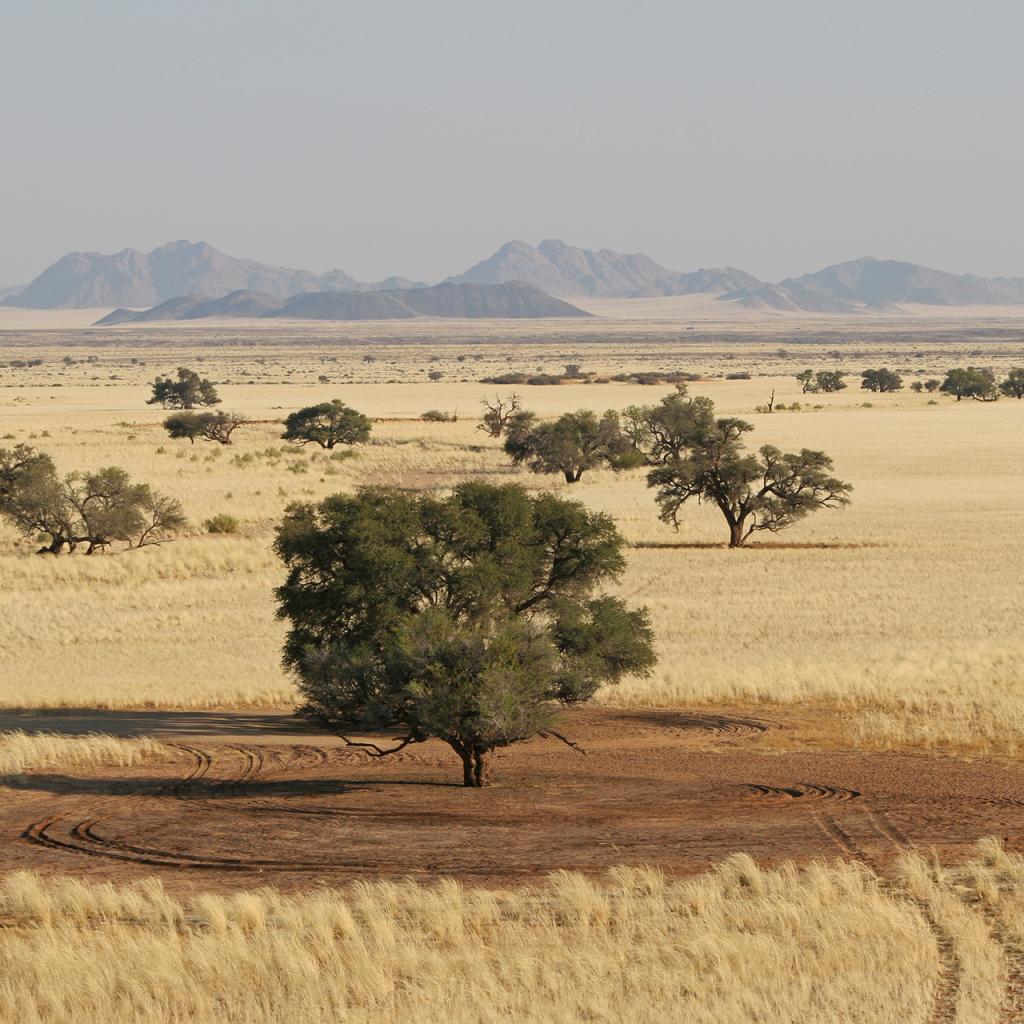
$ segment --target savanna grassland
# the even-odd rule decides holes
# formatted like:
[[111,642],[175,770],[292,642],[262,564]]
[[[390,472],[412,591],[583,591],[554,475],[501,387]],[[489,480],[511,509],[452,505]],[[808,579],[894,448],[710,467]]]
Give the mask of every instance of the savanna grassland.
[[[25,442],[50,453],[61,472],[116,465],[182,501],[190,526],[161,547],[37,558],[36,543],[0,526],[0,781],[5,807],[0,809],[0,891],[0,1005],[13,1020],[48,1021],[449,1021],[948,1022],[994,1024],[1024,1019],[1024,868],[1018,758],[1024,739],[1024,400],[981,403],[913,393],[869,394],[856,387],[860,369],[887,365],[914,382],[972,362],[1003,370],[1024,364],[1024,346],[1013,331],[871,324],[852,337],[818,324],[687,334],[680,324],[647,323],[614,328],[540,326],[517,338],[511,328],[361,326],[200,329],[12,331],[0,343],[0,367],[0,447]],[[479,795],[434,784],[452,772],[450,755],[427,748],[383,776],[339,745],[286,732],[295,688],[279,663],[284,627],[273,614],[282,570],[271,548],[286,505],[373,483],[443,491],[465,478],[519,482],[575,498],[613,515],[630,546],[619,593],[650,608],[660,661],[652,674],[601,693],[602,709],[573,721],[589,755],[530,743],[498,765],[504,784]],[[852,503],[731,551],[719,512],[687,505],[679,533],[661,522],[643,470],[589,472],[574,486],[519,470],[478,426],[482,398],[515,390],[540,416],[654,403],[672,388],[611,381],[546,386],[483,385],[479,379],[513,371],[554,373],[572,362],[604,379],[625,371],[685,371],[700,376],[689,388],[756,426],[748,445],[824,449],[853,488]],[[248,417],[230,446],[167,439],[147,383],[185,364],[215,381],[226,409]],[[351,452],[286,445],[279,422],[294,408],[337,397],[374,418],[372,442]],[[807,367],[848,371],[846,391],[805,395],[792,375]],[[213,534],[203,524],[218,514],[237,519],[237,533]],[[139,721],[172,721],[186,724],[140,735]],[[431,408],[457,416],[453,423],[421,420]]]
[[[843,742],[950,744],[987,751],[1012,751],[1024,736],[1024,668],[1018,654],[1024,629],[1019,508],[1024,494],[1024,402],[962,403],[908,392],[873,396],[853,386],[831,395],[803,395],[789,373],[808,365],[858,368],[884,363],[926,377],[979,355],[996,365],[1013,366],[1014,348],[982,341],[966,347],[809,346],[780,353],[778,345],[661,345],[640,351],[579,343],[562,351],[529,345],[513,357],[493,345],[354,346],[294,354],[285,349],[95,349],[96,362],[62,366],[59,351],[83,360],[82,348],[28,350],[47,360],[41,368],[6,370],[0,384],[0,436],[49,451],[62,471],[116,465],[182,500],[192,525],[185,536],[163,547],[96,558],[31,559],[32,542],[0,533],[0,563],[4,580],[0,641],[10,669],[0,681],[0,703],[9,707],[271,705],[291,700],[291,686],[278,664],[282,628],[274,619],[273,588],[282,573],[270,548],[274,528],[286,504],[373,482],[442,489],[467,476],[519,481],[559,490],[611,513],[634,546],[623,590],[651,608],[661,657],[653,678],[626,683],[604,699],[632,704],[773,703],[826,705],[841,713]],[[713,398],[719,411],[754,422],[751,444],[822,448],[856,490],[850,508],[822,513],[750,551],[719,550],[723,525],[713,509],[688,507],[679,534],[660,522],[642,471],[589,473],[573,487],[511,469],[499,443],[477,430],[480,398],[511,389],[476,383],[511,368],[552,372],[571,360],[604,375],[625,370],[684,369],[706,376],[690,390]],[[224,406],[256,421],[238,430],[231,446],[168,440],[159,426],[165,412],[146,405],[147,381],[181,363],[198,366],[219,384]],[[338,396],[378,420],[369,446],[331,453],[281,443],[279,421],[292,408]],[[609,383],[516,387],[526,406],[545,416],[582,407],[600,410],[653,402],[671,388]],[[201,523],[222,512],[240,521],[234,536],[208,535]],[[459,415],[456,423],[423,423],[417,416],[431,408]],[[754,412],[774,390],[778,406],[800,402],[800,411]],[[194,654],[185,667],[175,654],[185,638]],[[751,380],[722,379],[739,370],[753,373]]]

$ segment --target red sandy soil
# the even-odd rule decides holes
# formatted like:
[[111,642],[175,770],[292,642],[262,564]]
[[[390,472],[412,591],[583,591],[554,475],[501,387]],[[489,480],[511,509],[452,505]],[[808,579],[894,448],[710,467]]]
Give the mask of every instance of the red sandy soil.
[[1024,850],[1024,773],[1008,762],[931,753],[779,752],[772,739],[786,724],[729,712],[589,709],[567,715],[562,729],[587,750],[585,756],[552,739],[520,744],[497,755],[490,789],[464,790],[459,760],[440,742],[413,746],[382,762],[331,737],[308,731],[283,714],[199,712],[0,713],[0,729],[148,732],[173,745],[173,755],[128,769],[59,770],[0,779],[0,872],[21,868],[124,882],[157,873],[173,888],[244,888],[266,883],[292,889],[381,877],[457,877],[468,883],[501,886],[539,879],[556,868],[598,873],[614,865],[655,865],[674,875],[700,872],[734,851],[746,851],[765,864],[814,857],[854,857],[883,872],[903,848],[935,849],[948,863],[963,858],[978,837],[998,834],[1012,850]]

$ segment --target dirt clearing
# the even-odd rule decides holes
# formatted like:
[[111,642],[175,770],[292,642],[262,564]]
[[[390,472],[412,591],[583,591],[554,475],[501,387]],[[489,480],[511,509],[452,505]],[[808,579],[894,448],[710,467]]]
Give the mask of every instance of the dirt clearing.
[[675,875],[702,872],[740,848],[766,866],[787,859],[844,856],[884,872],[900,852],[910,848],[936,851],[947,864],[962,860],[978,837],[999,835],[1010,851],[1024,849],[1024,773],[1009,763],[928,753],[778,752],[778,738],[788,724],[739,712],[590,709],[567,716],[565,730],[588,751],[584,756],[553,740],[523,743],[498,755],[494,787],[472,792],[457,786],[459,763],[447,747],[432,741],[380,762],[330,736],[309,732],[285,714],[174,712],[7,714],[2,728],[150,733],[171,745],[172,754],[128,768],[57,769],[4,778],[0,806],[0,872],[21,868],[121,881],[158,873],[170,886],[242,888],[266,882],[290,889],[341,884],[352,879],[454,876],[468,883],[504,886],[536,881],[557,868],[598,874],[615,865],[653,865]]

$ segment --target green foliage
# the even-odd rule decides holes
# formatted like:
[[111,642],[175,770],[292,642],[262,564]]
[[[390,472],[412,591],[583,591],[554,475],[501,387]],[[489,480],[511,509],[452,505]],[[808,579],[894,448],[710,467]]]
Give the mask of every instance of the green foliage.
[[624,570],[623,541],[609,516],[547,494],[532,496],[519,486],[466,483],[445,499],[384,488],[365,488],[353,495],[337,494],[320,503],[291,505],[277,533],[276,548],[289,573],[278,592],[279,615],[290,623],[283,658],[298,676],[307,715],[329,728],[395,731],[401,746],[438,736],[461,756],[466,785],[483,785],[489,751],[549,730],[559,706],[587,700],[603,685],[616,683],[628,672],[646,673],[654,662],[650,624],[645,610],[630,610],[620,599],[594,594],[599,584],[618,578]]
[[46,535],[48,541],[43,551],[57,555],[66,548],[73,552],[79,544],[87,544],[87,555],[104,548],[116,539],[137,547],[159,543],[186,524],[179,502],[151,489],[148,484],[133,484],[127,472],[118,467],[107,467],[90,473],[72,473],[60,479],[50,458],[27,446],[20,445],[12,450],[0,449],[0,513],[24,536]]
[[648,475],[648,485],[656,488],[661,519],[679,528],[679,512],[689,499],[712,502],[722,512],[730,531],[730,547],[742,546],[755,531],[779,532],[817,509],[847,504],[850,486],[831,476],[832,462],[823,452],[804,449],[797,453],[784,453],[773,446],[763,446],[756,456],[743,451],[742,437],[754,429],[750,423],[736,418],[715,418],[713,405],[708,398],[668,395],[658,406],[629,410],[635,442],[652,469]]
[[882,367],[882,369],[871,369],[863,371],[861,375],[862,379],[861,385],[862,389],[878,393],[890,393],[902,389],[903,385],[902,377],[894,371]]
[[938,390],[943,393],[954,396],[958,402],[965,398],[988,402],[998,400],[999,394],[994,374],[990,369],[973,367],[950,369]]
[[183,410],[164,419],[163,426],[172,439],[188,438],[192,444],[197,437],[226,445],[232,444],[231,436],[235,430],[246,422],[240,414],[222,411],[197,413]]
[[175,378],[156,377],[152,385],[152,396],[146,404],[160,404],[163,408],[182,409],[190,409],[202,406],[212,406],[220,403],[220,399],[212,382],[204,378],[194,371],[183,367],[179,367]]
[[362,444],[370,438],[371,424],[367,417],[337,400],[303,408],[290,414],[285,421],[285,428],[282,439],[301,445],[312,442],[325,449],[332,449],[338,444]]
[[1009,397],[1013,397],[1019,400],[1024,398],[1024,367],[1010,369],[1006,378],[999,385],[1001,393]]
[[604,465],[615,471],[642,463],[630,439],[623,431],[618,412],[607,410],[600,418],[590,410],[564,414],[554,421],[539,423],[534,413],[520,411],[509,418],[506,425],[505,451],[516,465],[524,464],[534,473],[562,473],[566,483],[577,483],[585,471]]
[[843,379],[844,375],[842,371],[836,370],[831,371],[819,371],[815,374],[813,391],[823,393],[835,393],[846,388],[847,386]]
[[238,519],[231,515],[226,513],[219,513],[203,521],[203,526],[206,531],[211,534],[234,534],[238,533],[240,525]]
[[429,422],[457,422],[457,416],[441,410],[433,409],[422,413],[420,419]]

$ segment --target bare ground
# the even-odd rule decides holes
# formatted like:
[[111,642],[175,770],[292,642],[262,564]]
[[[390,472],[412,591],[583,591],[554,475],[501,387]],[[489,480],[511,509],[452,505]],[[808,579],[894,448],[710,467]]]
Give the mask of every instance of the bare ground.
[[763,863],[835,855],[861,860],[882,873],[903,848],[934,849],[947,864],[962,859],[977,838],[998,834],[1010,850],[1024,851],[1024,772],[1004,761],[956,758],[937,753],[865,753],[830,750],[781,751],[779,740],[793,725],[743,712],[589,709],[568,715],[564,729],[588,751],[584,756],[553,740],[523,743],[498,755],[493,788],[478,792],[461,788],[459,762],[443,744],[428,742],[381,762],[331,737],[308,731],[284,712],[99,712],[3,713],[0,728],[155,735],[172,744],[173,756],[132,768],[90,769],[25,775],[0,779],[0,872],[20,868],[122,881],[157,873],[173,888],[243,888],[266,882],[293,890],[361,878],[454,876],[473,884],[506,885],[535,880],[560,867],[596,874],[614,865],[656,865],[673,874],[699,873],[734,851],[747,851]]

